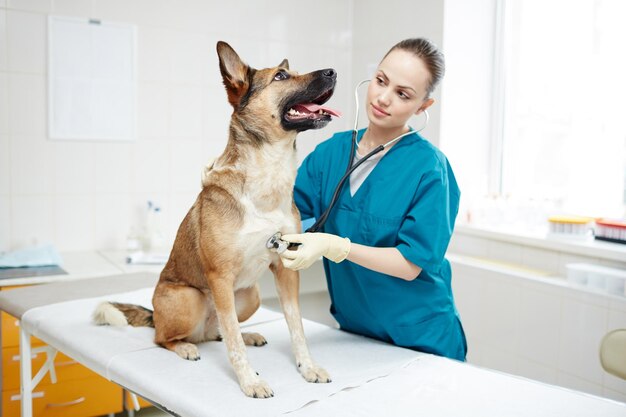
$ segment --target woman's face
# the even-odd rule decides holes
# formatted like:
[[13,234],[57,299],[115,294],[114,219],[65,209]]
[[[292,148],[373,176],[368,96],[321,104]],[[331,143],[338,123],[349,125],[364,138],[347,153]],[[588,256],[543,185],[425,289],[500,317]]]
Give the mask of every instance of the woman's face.
[[389,53],[379,65],[373,79],[369,84],[367,95],[367,111],[369,122],[381,128],[396,128],[403,127],[411,116],[424,110],[432,104],[434,100],[425,98],[430,75],[422,60],[410,52],[398,49]]

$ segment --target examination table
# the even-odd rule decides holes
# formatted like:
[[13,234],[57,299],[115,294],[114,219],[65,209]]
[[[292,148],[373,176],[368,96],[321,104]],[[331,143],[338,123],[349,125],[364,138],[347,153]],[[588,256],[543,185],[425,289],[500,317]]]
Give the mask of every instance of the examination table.
[[173,415],[188,417],[213,416],[273,416],[285,414],[296,416],[473,416],[585,416],[626,417],[626,404],[510,375],[431,355],[423,354],[345,332],[304,319],[305,332],[313,358],[331,374],[333,382],[329,384],[308,384],[297,371],[291,351],[288,330],[282,314],[263,308],[241,326],[247,331],[260,332],[268,341],[268,346],[247,348],[251,365],[274,390],[275,397],[267,399],[250,399],[241,392],[222,342],[208,342],[199,345],[201,361],[187,361],[153,343],[154,329],[148,328],[97,326],[91,323],[91,314],[98,303],[104,300],[135,303],[149,307],[157,275],[153,273],[137,273],[35,286],[0,293],[0,309],[20,319],[20,336],[22,417],[32,417],[32,391],[46,372],[54,371],[51,359],[41,370],[31,370],[29,358],[31,354],[30,335],[38,337],[50,346],[49,356],[57,350]]

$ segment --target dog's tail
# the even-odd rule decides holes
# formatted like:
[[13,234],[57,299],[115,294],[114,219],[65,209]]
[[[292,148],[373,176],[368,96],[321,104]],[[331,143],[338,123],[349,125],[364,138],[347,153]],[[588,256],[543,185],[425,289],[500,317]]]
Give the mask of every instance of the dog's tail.
[[99,325],[104,325],[121,326],[130,325],[136,327],[154,327],[153,315],[153,311],[139,305],[110,302],[104,301],[97,306],[92,316],[94,322]]

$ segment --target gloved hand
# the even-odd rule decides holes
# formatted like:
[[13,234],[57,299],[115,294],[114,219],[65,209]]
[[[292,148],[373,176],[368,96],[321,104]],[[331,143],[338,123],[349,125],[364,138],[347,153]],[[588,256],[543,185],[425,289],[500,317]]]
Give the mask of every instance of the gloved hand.
[[287,250],[280,254],[283,265],[288,268],[293,270],[306,269],[321,256],[323,256],[336,263],[343,261],[348,256],[351,247],[351,243],[349,239],[326,233],[305,233],[301,234],[290,234],[282,235],[281,240],[293,243],[301,243],[296,250]]

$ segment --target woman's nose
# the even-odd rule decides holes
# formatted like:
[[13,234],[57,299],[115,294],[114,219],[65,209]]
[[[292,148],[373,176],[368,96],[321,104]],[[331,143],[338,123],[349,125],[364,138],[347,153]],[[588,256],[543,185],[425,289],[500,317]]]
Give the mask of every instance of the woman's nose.
[[388,92],[385,88],[385,90],[381,91],[379,95],[378,96],[377,100],[379,104],[385,106],[389,105],[389,97]]

